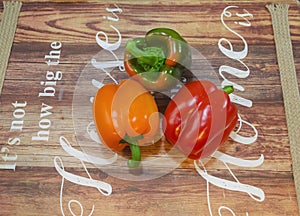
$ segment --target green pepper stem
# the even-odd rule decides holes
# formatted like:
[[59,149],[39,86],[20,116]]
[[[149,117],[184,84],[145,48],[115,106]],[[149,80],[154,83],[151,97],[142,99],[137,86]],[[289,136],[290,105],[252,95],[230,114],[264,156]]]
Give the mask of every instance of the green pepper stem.
[[230,93],[234,92],[234,90],[233,86],[225,86],[224,88],[223,86],[223,91],[224,91],[228,94],[232,94]]
[[137,142],[133,143],[131,143],[129,144],[131,152],[131,157],[127,162],[128,167],[130,168],[134,168],[139,166],[141,159],[141,155],[140,148]]
[[138,48],[136,42],[133,40],[129,40],[126,45],[126,50],[130,53],[135,57],[141,61],[147,64],[152,66],[156,65],[158,61],[158,57],[156,56],[151,56],[146,52]]
[[139,166],[141,160],[141,156],[140,147],[138,143],[138,140],[143,138],[143,135],[139,135],[135,137],[131,137],[127,135],[125,135],[124,139],[121,140],[120,143],[128,143],[131,151],[131,157],[127,162],[128,167],[130,168],[134,168]]

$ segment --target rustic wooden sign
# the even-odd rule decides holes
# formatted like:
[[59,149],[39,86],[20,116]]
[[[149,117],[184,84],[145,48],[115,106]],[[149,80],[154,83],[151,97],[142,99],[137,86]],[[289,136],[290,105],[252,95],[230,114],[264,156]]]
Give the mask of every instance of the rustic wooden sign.
[[[63,1],[33,1],[23,2],[8,63],[1,95],[0,156],[0,215],[130,215],[134,214],[157,215],[299,215],[296,195],[289,141],[270,13],[265,7],[267,3],[263,1],[118,1],[114,2],[104,1],[79,2]],[[92,103],[95,92],[104,84],[117,82],[128,77],[122,66],[124,45],[128,39],[142,36],[149,30],[157,27],[167,27],[177,30],[193,48],[194,55],[193,72],[202,78],[206,77],[220,84],[232,83],[236,90],[230,99],[238,106],[240,118],[236,130],[229,139],[213,156],[209,161],[194,161],[181,156],[176,160],[169,156],[173,150],[163,136],[154,145],[143,148],[144,167],[138,172],[133,173],[120,165],[126,157],[126,151],[118,155],[111,152],[101,154],[102,149],[93,126]],[[289,19],[296,71],[300,71],[300,31],[300,8],[295,1],[285,1],[289,6]],[[169,98],[161,94],[154,94],[160,110],[165,108]],[[0,15],[4,9],[1,1]],[[203,71],[210,73],[203,76]]]

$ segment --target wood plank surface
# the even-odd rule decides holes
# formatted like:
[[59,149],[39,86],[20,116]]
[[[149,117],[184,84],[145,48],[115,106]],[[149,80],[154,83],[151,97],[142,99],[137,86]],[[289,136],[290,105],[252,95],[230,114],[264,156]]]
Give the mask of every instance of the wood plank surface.
[[[277,62],[270,14],[264,6],[270,2],[242,0],[236,1],[138,1],[62,1],[37,0],[23,2],[17,28],[1,95],[0,126],[0,215],[72,215],[68,207],[69,200],[78,200],[70,204],[75,215],[81,215],[81,210],[78,204],[82,205],[83,215],[89,215],[93,210],[93,215],[205,215],[299,215],[292,169],[292,165],[280,79]],[[130,38],[144,35],[147,30],[158,27],[166,27],[175,29],[197,50],[203,55],[217,75],[222,64],[245,71],[249,68],[250,74],[244,79],[226,73],[228,79],[244,87],[245,91],[236,90],[236,94],[253,102],[252,107],[237,105],[242,119],[252,124],[258,131],[258,139],[249,145],[244,145],[230,139],[220,148],[221,152],[246,160],[257,160],[262,154],[263,164],[256,167],[245,167],[228,164],[234,177],[221,160],[213,159],[206,164],[207,173],[216,177],[258,188],[264,192],[265,198],[260,202],[246,193],[225,189],[209,183],[198,174],[191,159],[184,159],[178,167],[159,177],[143,181],[132,181],[112,176],[107,169],[85,162],[89,175],[78,158],[71,155],[62,148],[60,138],[65,137],[75,149],[81,151],[96,148],[89,143],[82,143],[85,137],[78,124],[92,116],[85,116],[91,95],[82,94],[82,104],[74,102],[78,89],[79,81],[93,58],[99,56],[103,50],[95,41],[97,32],[103,31],[108,37],[110,44],[118,41],[117,29],[122,37],[122,46]],[[290,29],[298,80],[300,85],[300,6],[294,1],[285,1],[275,0],[271,3],[290,3],[289,15]],[[62,177],[54,166],[54,162],[57,157],[61,158],[66,171],[72,174],[105,182],[111,185],[113,190],[111,196],[104,196],[96,188],[84,186],[65,180],[62,188]],[[246,57],[241,62],[228,57],[219,50],[218,43],[221,38],[225,38],[232,43],[234,51],[242,51],[245,45],[241,37],[245,40],[248,48]],[[44,91],[47,71],[62,71],[62,79],[55,82],[55,97],[39,97],[39,93]],[[161,158],[170,148],[163,138],[154,145],[161,148],[152,147],[145,148],[141,151],[145,157]],[[45,55],[50,55],[52,42],[61,42],[59,65],[47,65]],[[43,119],[52,126],[43,129],[49,134],[47,141],[32,140],[43,128]],[[158,93],[155,97],[161,111],[167,105],[168,99]],[[224,17],[224,22],[238,35],[231,32],[221,22],[221,14],[228,6],[232,16]],[[254,131],[250,126],[244,125],[240,135],[253,137]],[[112,73],[118,79],[127,77],[125,72]],[[40,115],[44,105],[49,107],[47,116]],[[19,129],[13,121],[23,121]],[[203,62],[199,61],[194,67],[201,68]],[[0,1],[0,17],[4,7]],[[112,167],[112,172],[118,172],[118,167]],[[241,22],[251,24],[245,27]],[[115,15],[110,11],[115,8]],[[75,116],[79,112],[83,115]]]

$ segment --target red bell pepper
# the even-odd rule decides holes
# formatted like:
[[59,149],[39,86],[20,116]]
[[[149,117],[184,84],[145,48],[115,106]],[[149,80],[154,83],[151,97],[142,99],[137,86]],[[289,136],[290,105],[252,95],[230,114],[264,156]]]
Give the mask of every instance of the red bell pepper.
[[165,136],[167,140],[189,158],[194,159],[198,159],[207,157],[214,153],[228,138],[231,132],[234,128],[238,119],[238,111],[235,105],[231,103],[228,94],[233,91],[233,87],[226,87],[222,90],[218,89],[214,84],[208,81],[201,81],[192,81],[184,85],[176,95],[172,99],[168,105],[165,112],[165,117],[163,121],[163,127]]

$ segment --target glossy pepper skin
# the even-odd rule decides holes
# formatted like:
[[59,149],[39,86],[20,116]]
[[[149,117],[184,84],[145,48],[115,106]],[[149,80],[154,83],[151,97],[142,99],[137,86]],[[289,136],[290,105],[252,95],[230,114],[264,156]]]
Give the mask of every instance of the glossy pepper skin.
[[94,96],[93,111],[95,124],[101,139],[106,146],[114,151],[119,151],[123,150],[129,144],[132,154],[132,158],[128,160],[128,167],[135,167],[139,165],[141,158],[139,146],[153,141],[153,137],[157,134],[159,127],[159,118],[157,105],[152,95],[146,91],[144,87],[134,80],[123,80],[120,84],[109,84],[105,85],[97,91],[95,98]]
[[156,28],[147,32],[145,37],[141,38],[135,38],[127,42],[124,57],[124,66],[127,73],[131,76],[133,76],[149,90],[160,91],[167,90],[175,86],[180,79],[184,70],[188,69],[191,64],[191,54],[190,49],[186,41],[174,30],[167,28]]
[[184,85],[172,99],[166,109],[163,124],[164,133],[167,140],[189,158],[194,159],[198,159],[208,157],[216,151],[228,138],[231,132],[234,128],[238,119],[238,111],[235,105],[231,103],[228,94],[234,90],[231,86],[220,90],[212,83],[208,81],[198,81],[192,81]]

